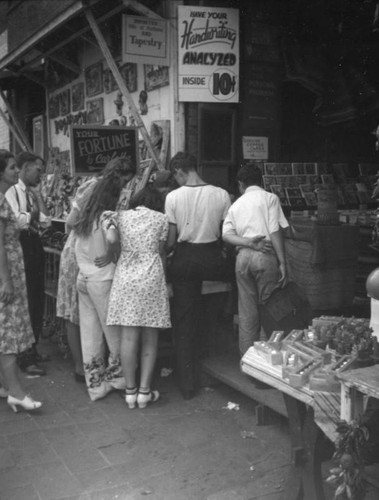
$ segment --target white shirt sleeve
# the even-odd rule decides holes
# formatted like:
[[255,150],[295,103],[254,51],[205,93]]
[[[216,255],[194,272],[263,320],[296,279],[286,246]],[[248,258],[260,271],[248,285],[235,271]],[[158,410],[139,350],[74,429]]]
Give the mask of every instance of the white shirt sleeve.
[[222,229],[222,233],[223,235],[230,234],[236,234],[236,230],[233,218],[232,207],[230,207],[225,218]]
[[175,202],[173,193],[168,193],[166,197],[165,204],[165,212],[168,217],[168,220],[170,224],[177,224],[175,213]]
[[17,186],[13,186],[7,190],[5,196],[15,215],[18,227],[21,230],[28,229],[30,222],[31,214],[26,211],[20,209],[24,207],[22,207],[21,205],[24,198],[24,193],[16,192]]
[[269,233],[273,233],[278,231],[280,227],[284,228],[289,225],[285,217],[281,207],[279,198],[277,195],[273,195],[271,199],[271,205],[269,211],[269,218],[268,225]]

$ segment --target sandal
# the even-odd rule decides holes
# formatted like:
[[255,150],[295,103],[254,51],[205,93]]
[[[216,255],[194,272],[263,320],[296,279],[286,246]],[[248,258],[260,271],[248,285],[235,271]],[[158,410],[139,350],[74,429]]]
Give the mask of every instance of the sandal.
[[130,409],[134,409],[136,405],[137,398],[137,394],[138,392],[136,387],[130,389],[126,387],[126,391],[125,400],[128,405],[128,406]]
[[144,408],[148,405],[146,403],[155,402],[159,399],[160,395],[158,391],[154,391],[148,390],[150,391],[138,391],[137,402],[139,408]]

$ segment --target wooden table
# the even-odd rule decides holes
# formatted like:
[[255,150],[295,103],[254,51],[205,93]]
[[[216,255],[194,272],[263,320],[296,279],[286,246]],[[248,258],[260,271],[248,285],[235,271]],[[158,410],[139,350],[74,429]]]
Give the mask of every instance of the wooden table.
[[241,368],[243,372],[281,391],[286,405],[289,423],[292,453],[292,461],[291,468],[287,482],[281,498],[283,500],[325,500],[321,468],[322,462],[325,457],[324,448],[326,442],[325,433],[333,442],[335,437],[335,424],[332,420],[322,431],[315,421],[315,394],[307,387],[293,388],[282,376],[282,367],[268,364],[255,352],[254,348],[250,348],[241,361]]
[[374,365],[374,366],[352,370],[339,374],[338,377],[341,383],[341,420],[345,420],[349,422],[364,413],[367,401],[370,396],[379,400],[379,365]]

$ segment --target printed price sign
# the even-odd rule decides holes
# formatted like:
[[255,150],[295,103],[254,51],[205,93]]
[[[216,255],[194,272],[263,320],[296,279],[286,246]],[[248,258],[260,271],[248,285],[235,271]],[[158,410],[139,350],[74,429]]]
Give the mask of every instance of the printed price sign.
[[178,79],[179,101],[214,102],[238,102],[239,98],[239,18],[237,9],[203,7],[191,6],[178,6]]

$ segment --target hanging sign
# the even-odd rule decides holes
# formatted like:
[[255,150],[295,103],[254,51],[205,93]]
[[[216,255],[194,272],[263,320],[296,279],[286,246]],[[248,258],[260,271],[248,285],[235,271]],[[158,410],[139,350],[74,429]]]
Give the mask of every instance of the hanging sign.
[[130,16],[123,15],[123,59],[128,62],[140,63],[166,66],[169,65],[167,22],[163,19],[155,19],[139,16]]
[[71,138],[71,157],[73,174],[77,174],[88,175],[100,172],[110,160],[118,157],[129,159],[138,169],[138,131],[136,127],[103,126],[79,125],[72,125],[70,134]]
[[239,13],[237,9],[189,6],[178,6],[178,81],[179,101],[217,102],[222,103],[238,102],[239,96]]
[[243,152],[243,159],[260,160],[268,160],[268,137],[263,137],[243,136],[242,140]]

